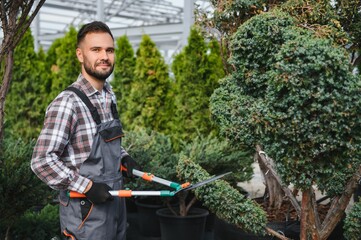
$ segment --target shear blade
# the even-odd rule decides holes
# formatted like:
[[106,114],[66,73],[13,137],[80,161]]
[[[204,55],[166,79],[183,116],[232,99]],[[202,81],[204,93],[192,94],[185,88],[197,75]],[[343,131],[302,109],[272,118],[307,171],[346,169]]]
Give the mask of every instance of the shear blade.
[[204,185],[214,181],[223,177],[233,172],[226,172],[226,173],[216,176],[213,177],[197,183],[195,184],[193,184],[185,188],[181,189],[176,192],[177,193],[181,191],[187,191],[192,189],[197,188]]

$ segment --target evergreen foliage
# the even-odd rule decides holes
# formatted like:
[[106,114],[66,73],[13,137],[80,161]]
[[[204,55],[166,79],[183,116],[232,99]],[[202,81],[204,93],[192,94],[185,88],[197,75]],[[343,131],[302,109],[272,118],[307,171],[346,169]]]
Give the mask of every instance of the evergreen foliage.
[[[196,197],[201,200],[203,205],[210,209],[216,216],[245,230],[256,234],[263,235],[265,234],[264,228],[265,230],[267,219],[266,214],[260,206],[250,199],[247,198],[234,188],[227,182],[223,180],[217,180],[215,183],[208,184],[194,190]],[[181,178],[191,182],[201,182],[211,177],[200,165],[195,162],[196,158],[192,155],[181,155],[177,167],[177,172]]]
[[117,104],[120,115],[121,120],[126,129],[131,122],[131,119],[126,119],[122,113],[126,113],[128,110],[128,104],[131,87],[132,82],[134,82],[135,59],[135,55],[132,46],[129,41],[128,37],[125,35],[117,39],[116,43],[117,47],[115,51],[116,55],[115,67],[114,72],[114,78],[111,83],[114,92],[117,98]]
[[48,59],[51,66],[52,77],[51,86],[51,91],[48,97],[48,103],[54,99],[57,95],[72,83],[76,80],[80,72],[80,65],[76,55],[77,30],[72,26],[71,26],[65,36],[59,40],[55,41],[51,49],[51,53],[56,53],[52,56],[49,55]]
[[347,240],[359,240],[361,235],[361,199],[359,199],[359,201],[355,203],[351,210],[347,215],[345,221],[343,229],[344,229],[344,235]]
[[39,180],[31,170],[29,160],[31,158],[34,142],[27,143],[24,141],[11,138],[5,138],[1,146],[0,163],[0,203],[0,224],[2,233],[0,235],[4,236],[7,229],[12,227],[28,209],[34,206],[45,205],[52,197],[48,187]]
[[326,191],[330,196],[341,193],[346,182],[360,162],[360,157],[357,150],[361,147],[360,122],[361,104],[359,97],[359,79],[352,75],[346,51],[332,44],[331,40],[315,37],[306,31],[293,26],[284,13],[271,12],[254,17],[238,29],[232,44],[233,55],[232,62],[237,68],[234,74],[224,79],[220,88],[216,90],[212,96],[212,112],[221,127],[221,132],[236,143],[244,143],[249,145],[262,144],[264,148],[277,162],[278,168],[286,183],[292,182],[297,188],[306,189],[316,182],[320,189]]
[[210,174],[215,175],[221,174],[227,172],[233,172],[229,177],[228,175],[227,180],[232,186],[237,187],[237,183],[248,181],[252,178],[253,169],[251,165],[253,161],[252,152],[243,150],[238,147],[234,147],[228,140],[222,140],[216,137],[209,136],[205,137],[197,137],[191,142],[186,145],[182,148],[182,154],[188,156],[192,156],[192,159]]
[[182,51],[175,56],[172,68],[175,77],[174,92],[174,112],[170,119],[170,127],[172,136],[177,146],[182,141],[189,142],[197,136],[202,135],[215,134],[217,129],[210,120],[209,99],[214,89],[218,87],[218,80],[224,76],[223,66],[221,61],[219,44],[214,40],[207,44],[199,29],[192,28],[188,40],[188,45],[184,47]]
[[134,82],[131,83],[131,88],[128,105],[128,110],[124,115],[127,123],[131,123],[126,127],[129,129],[134,129],[138,127],[143,127],[153,131],[162,131],[165,127],[165,125],[168,120],[165,111],[166,98],[170,83],[168,72],[168,67],[155,44],[148,35],[143,35],[139,48],[136,55],[135,78]]
[[[139,128],[134,131],[127,131],[122,141],[122,145],[125,149],[137,162],[145,172],[149,172],[159,177],[172,181],[177,181],[176,172],[175,167],[177,163],[178,157],[173,149],[170,137],[161,133],[153,131],[149,134],[145,129]],[[144,181],[143,179],[138,178],[136,179],[132,179],[126,183],[126,186],[133,190],[154,190],[156,189],[163,190],[164,186],[158,183]]]
[[52,205],[48,204],[39,211],[35,211],[35,209],[31,209],[27,210],[23,216],[19,219],[13,227],[11,233],[12,240],[13,239],[60,239],[59,235],[61,231],[60,228],[59,209],[59,205]]
[[14,68],[12,82],[7,98],[5,111],[5,133],[10,134],[16,137],[21,137],[27,139],[37,137],[41,129],[45,110],[44,99],[47,93],[43,88],[46,78],[44,62],[44,54],[41,50],[37,55],[34,50],[34,41],[29,28],[15,49],[14,60]]

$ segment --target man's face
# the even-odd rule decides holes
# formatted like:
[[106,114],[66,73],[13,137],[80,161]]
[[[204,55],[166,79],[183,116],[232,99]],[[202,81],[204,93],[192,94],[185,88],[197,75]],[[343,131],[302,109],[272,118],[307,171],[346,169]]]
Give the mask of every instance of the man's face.
[[105,81],[111,74],[113,72],[115,55],[114,54],[114,42],[111,36],[107,33],[99,32],[87,34],[84,39],[79,45],[77,49],[77,56],[80,62],[82,63],[83,73],[85,77],[89,77],[98,80]]

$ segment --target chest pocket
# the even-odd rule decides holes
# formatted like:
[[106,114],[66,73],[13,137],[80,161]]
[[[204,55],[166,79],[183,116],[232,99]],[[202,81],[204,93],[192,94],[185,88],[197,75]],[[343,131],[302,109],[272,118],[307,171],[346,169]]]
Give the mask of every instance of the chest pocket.
[[105,142],[110,142],[119,138],[123,137],[124,135],[123,131],[121,126],[115,126],[113,127],[101,130],[99,133]]

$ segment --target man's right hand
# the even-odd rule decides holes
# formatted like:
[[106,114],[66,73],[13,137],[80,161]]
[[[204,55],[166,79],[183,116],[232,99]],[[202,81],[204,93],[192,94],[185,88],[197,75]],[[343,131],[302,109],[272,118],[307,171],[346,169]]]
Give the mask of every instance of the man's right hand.
[[93,182],[89,183],[92,184],[89,190],[85,192],[85,194],[88,200],[94,204],[99,204],[104,203],[104,202],[113,200],[113,196],[108,192],[111,190],[112,190],[107,184],[103,183],[100,183]]

